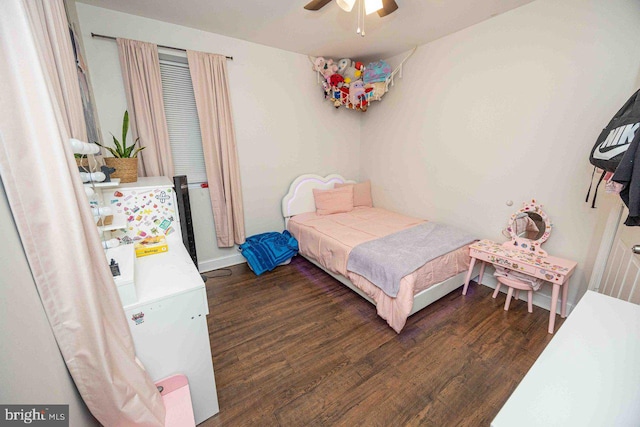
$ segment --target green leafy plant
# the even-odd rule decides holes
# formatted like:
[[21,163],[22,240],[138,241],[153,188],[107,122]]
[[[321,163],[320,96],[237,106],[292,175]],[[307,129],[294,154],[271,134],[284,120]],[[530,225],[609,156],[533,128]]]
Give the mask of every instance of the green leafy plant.
[[127,146],[126,141],[126,137],[128,132],[129,124],[129,118],[128,111],[125,111],[123,116],[122,137],[122,142],[118,141],[118,139],[112,134],[113,139],[114,147],[110,147],[104,146],[96,142],[100,146],[108,150],[114,157],[119,158],[136,158],[139,152],[146,147],[142,147],[134,148],[139,142],[139,138],[137,138],[132,145]]

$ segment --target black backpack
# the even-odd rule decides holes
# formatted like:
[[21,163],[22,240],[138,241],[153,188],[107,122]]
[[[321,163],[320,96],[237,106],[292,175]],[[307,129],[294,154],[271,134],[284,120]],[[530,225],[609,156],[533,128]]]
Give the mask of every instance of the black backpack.
[[[597,189],[607,172],[615,172],[626,154],[632,142],[640,137],[640,132],[638,131],[640,127],[640,89],[634,93],[614,116],[600,134],[595,143],[591,151],[589,158],[590,163],[594,165],[594,171],[592,175],[592,180],[596,168],[601,168],[603,172],[595,189],[592,207],[595,207],[595,201],[597,194]],[[588,201],[591,189],[590,185],[586,200]]]

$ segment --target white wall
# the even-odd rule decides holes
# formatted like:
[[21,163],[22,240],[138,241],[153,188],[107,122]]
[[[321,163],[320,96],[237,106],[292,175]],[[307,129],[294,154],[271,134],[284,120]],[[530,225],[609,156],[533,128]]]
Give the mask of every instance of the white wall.
[[[323,98],[310,62],[306,56],[193,29],[78,3],[77,7],[102,130],[106,141],[110,131],[116,133],[121,126],[121,119],[126,103],[115,42],[90,38],[91,32],[152,42],[159,44],[234,56],[234,60],[228,62],[231,95],[237,138],[244,200],[247,235],[268,231],[282,231],[284,224],[280,209],[280,200],[286,192],[291,181],[299,174],[311,172],[325,174],[336,172],[357,180],[359,171],[360,116],[354,112],[333,109]],[[236,260],[236,249],[221,250],[216,247],[213,222],[207,190],[195,189],[190,194],[199,261],[207,267],[217,267]]]
[[0,327],[0,403],[5,404],[70,404],[70,425],[77,426],[98,425],[82,400],[72,380],[58,347],[40,299],[11,213],[2,183],[0,180],[0,234],[2,241],[0,248]]
[[[283,229],[279,201],[290,181],[302,172],[337,172],[353,178],[372,178],[375,204],[434,220],[445,221],[477,233],[479,237],[500,241],[508,216],[526,200],[534,197],[543,203],[554,224],[553,234],[544,247],[552,254],[576,260],[580,264],[572,282],[570,304],[584,292],[601,233],[603,216],[583,202],[591,172],[586,156],[600,130],[634,90],[640,71],[638,12],[640,4],[632,0],[540,0],[420,47],[404,68],[404,75],[381,101],[364,114],[332,109],[323,100],[305,56],[201,31],[82,4],[77,5],[103,133],[117,130],[126,105],[115,42],[89,38],[93,32],[235,56],[229,67],[246,212],[247,234]],[[235,250],[216,249],[207,191],[193,189],[191,196],[199,258],[209,267],[235,261]],[[548,290],[543,290],[538,303],[546,306]],[[505,201],[514,200],[514,206],[506,207]],[[397,63],[404,55],[388,60]]]
[[[361,178],[371,178],[375,204],[415,215],[460,226],[482,237],[504,242],[501,232],[510,216],[526,200],[534,198],[543,204],[554,225],[552,235],[543,247],[551,254],[576,260],[579,264],[570,289],[569,302],[576,301],[586,289],[589,271],[600,238],[592,239],[599,213],[584,202],[592,169],[588,161],[589,151],[600,131],[636,88],[636,79],[640,70],[640,3],[633,0],[539,0],[449,36],[419,47],[404,68],[404,74],[379,105],[375,105],[362,117]],[[550,291],[545,288],[538,297],[538,304],[546,305]],[[506,200],[514,200],[514,207],[505,206]],[[391,64],[399,62],[401,55],[390,60]]]

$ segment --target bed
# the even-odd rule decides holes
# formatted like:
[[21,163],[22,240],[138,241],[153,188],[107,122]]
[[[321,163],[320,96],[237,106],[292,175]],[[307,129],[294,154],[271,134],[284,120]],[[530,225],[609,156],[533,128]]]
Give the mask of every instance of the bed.
[[376,306],[377,312],[398,334],[403,329],[408,317],[459,287],[465,282],[466,276],[476,277],[478,268],[468,271],[470,261],[468,244],[463,245],[424,264],[412,273],[402,277],[397,295],[393,298],[364,277],[347,269],[348,258],[353,248],[361,243],[377,239],[421,224],[425,221],[375,207],[357,207],[349,212],[318,216],[312,189],[326,190],[334,188],[335,184],[356,183],[336,174],[325,176],[306,174],[295,179],[281,202],[287,230],[299,241],[299,254]]

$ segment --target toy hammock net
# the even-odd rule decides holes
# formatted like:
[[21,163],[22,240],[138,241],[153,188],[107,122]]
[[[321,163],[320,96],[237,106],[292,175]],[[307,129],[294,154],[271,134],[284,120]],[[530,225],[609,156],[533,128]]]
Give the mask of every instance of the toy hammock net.
[[334,64],[333,59],[326,59],[322,57],[309,58],[313,65],[313,69],[317,74],[317,83],[322,85],[324,98],[329,101],[337,108],[344,106],[349,109],[365,112],[372,101],[380,101],[389,88],[394,85],[395,76],[402,78],[403,65],[416,49],[415,47],[400,63],[394,70],[383,60],[371,63],[365,67],[363,63],[344,58]]

